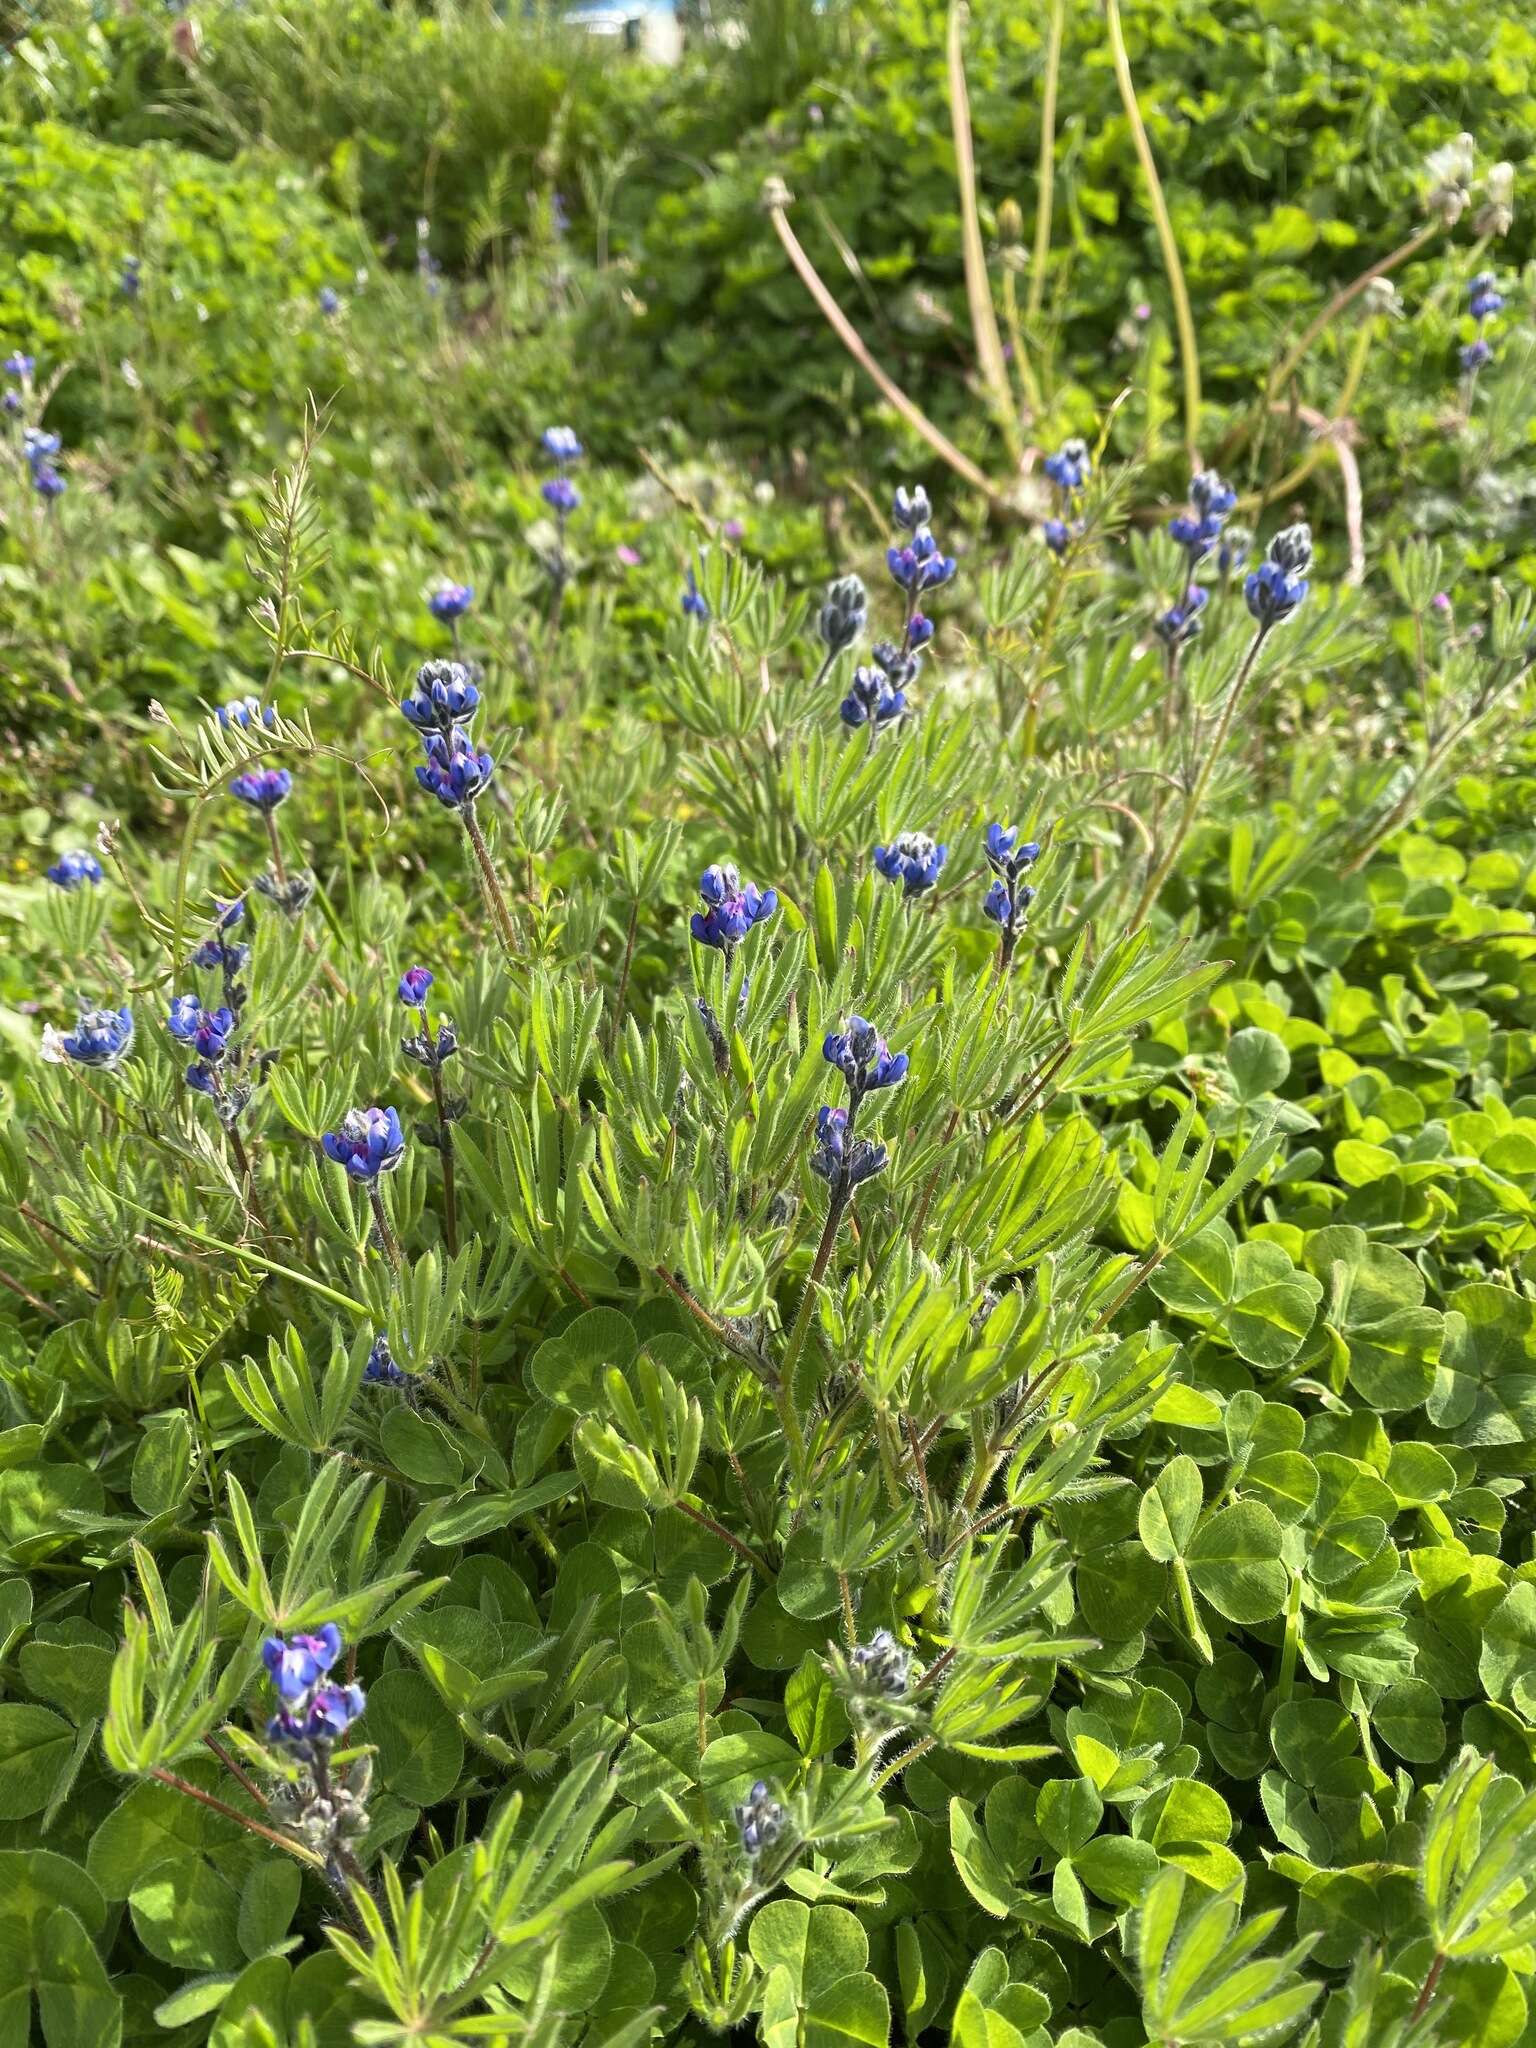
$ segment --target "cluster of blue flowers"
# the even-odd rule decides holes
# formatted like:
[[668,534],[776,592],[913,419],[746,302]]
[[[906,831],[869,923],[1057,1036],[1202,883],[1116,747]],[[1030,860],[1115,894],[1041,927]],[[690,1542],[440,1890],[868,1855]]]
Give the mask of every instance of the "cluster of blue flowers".
[[428,609],[433,617],[454,630],[457,645],[457,624],[471,608],[475,594],[473,586],[456,583],[449,579],[442,579],[428,596]]
[[342,1165],[353,1180],[372,1186],[384,1175],[397,1169],[405,1154],[405,1138],[398,1112],[392,1108],[351,1109],[342,1118],[338,1130],[322,1134],[322,1149],[332,1162]]
[[446,1061],[458,1052],[458,1041],[451,1019],[440,1016],[436,1029],[432,1028],[427,1015],[427,997],[435,978],[426,967],[415,966],[405,971],[398,984],[398,998],[407,1009],[418,1013],[419,1029],[401,1040],[401,1048],[406,1056],[432,1073],[440,1072]]
[[1486,324],[1504,309],[1505,299],[1498,287],[1498,279],[1494,273],[1484,271],[1473,278],[1469,287],[1469,313],[1477,324],[1477,333],[1473,341],[1460,350],[1461,369],[1471,379],[1493,358],[1493,348],[1485,333]]
[[823,1058],[842,1075],[848,1090],[847,1106],[822,1106],[818,1111],[814,1146],[810,1160],[811,1170],[828,1183],[834,1202],[844,1202],[856,1186],[880,1173],[889,1162],[886,1146],[855,1135],[855,1123],[867,1095],[901,1084],[907,1076],[909,1062],[906,1054],[892,1054],[875,1026],[857,1015],[849,1017],[845,1031],[828,1033],[823,1043]]
[[1289,617],[1307,597],[1313,554],[1310,526],[1303,522],[1280,530],[1270,541],[1265,560],[1245,578],[1245,598],[1250,613],[1263,632]]
[[778,908],[777,892],[771,888],[760,890],[754,883],[743,883],[734,864],[717,862],[704,870],[698,889],[706,909],[692,914],[690,931],[698,943],[725,953],[727,968],[736,947],[755,925],[771,917]]
[[[887,550],[887,570],[904,597],[903,631],[899,642],[880,641],[873,644],[869,665],[858,665],[840,707],[840,717],[851,729],[867,728],[871,747],[878,731],[898,720],[907,710],[907,693],[918,676],[921,652],[934,639],[934,622],[918,605],[927,592],[945,587],[957,573],[957,560],[944,554],[930,529],[931,503],[923,486],[897,488],[891,512],[900,534]],[[867,602],[861,581],[850,576],[831,585],[818,622],[831,657],[859,637],[867,615]],[[843,634],[835,647],[829,629]]]
[[1092,471],[1092,462],[1086,442],[1077,436],[1064,442],[1059,450],[1044,460],[1044,472],[1056,489],[1060,508],[1058,513],[1044,522],[1044,537],[1051,551],[1059,557],[1064,557],[1074,536],[1083,530],[1083,522],[1078,509],[1079,497]]
[[270,730],[276,727],[277,714],[274,706],[263,706],[259,698],[252,694],[241,698],[230,700],[217,707],[215,715],[221,727],[248,730],[254,726]]
[[221,1001],[208,1006],[193,992],[173,997],[165,1023],[171,1037],[190,1050],[194,1057],[183,1074],[187,1086],[212,1099],[222,1122],[232,1129],[251,1097],[251,1086],[238,1078],[245,1060],[237,1041],[247,990],[239,978],[251,955],[249,946],[228,936],[246,919],[245,899],[216,900],[213,929],[190,956],[193,967],[218,972],[221,978]]
[[362,1377],[363,1383],[407,1387],[411,1386],[411,1377],[394,1361],[386,1334],[381,1332],[376,1335],[368,1356]]
[[45,1055],[55,1042],[61,1053],[77,1064],[88,1068],[110,1070],[118,1066],[134,1044],[135,1024],[131,1009],[126,1005],[118,1009],[92,1008],[80,1011],[74,1031],[54,1040],[45,1033]]
[[229,786],[231,795],[259,813],[270,815],[290,796],[293,786],[292,772],[282,768],[262,768],[243,772],[232,779]]
[[1214,556],[1222,576],[1246,559],[1251,537],[1245,529],[1227,526],[1237,503],[1237,492],[1214,470],[1201,470],[1191,478],[1188,511],[1174,516],[1168,523],[1168,534],[1184,551],[1186,559],[1186,585],[1183,596],[1157,618],[1154,627],[1173,661],[1178,651],[1199,633],[1210,590],[1197,580],[1202,565]]
[[1002,965],[1007,967],[1036,892],[1032,886],[1021,881],[1023,874],[1034,865],[1040,854],[1040,843],[1033,840],[1019,843],[1019,829],[996,822],[987,826],[984,841],[986,859],[993,876],[983,907],[984,914],[1000,928]]
[[131,252],[122,259],[119,286],[122,296],[131,300],[138,298],[142,287],[142,259]]
[[684,615],[706,621],[710,618],[710,607],[699,588],[693,566],[689,564],[685,572],[685,578],[681,601],[681,609]]
[[96,886],[103,882],[103,870],[98,860],[87,851],[78,850],[64,853],[45,870],[47,879],[62,890],[70,893],[85,884]]
[[574,430],[567,426],[546,427],[541,437],[543,451],[556,463],[556,474],[541,484],[541,495],[555,513],[563,542],[565,519],[581,505],[580,492],[568,473],[570,468],[582,458],[584,449]]
[[335,1623],[327,1623],[314,1633],[297,1633],[288,1639],[276,1635],[264,1641],[262,1655],[266,1670],[282,1704],[266,1725],[267,1741],[305,1760],[328,1752],[366,1708],[365,1694],[360,1686],[329,1683],[328,1676],[341,1654],[344,1642]]
[[874,849],[874,863],[879,873],[889,881],[902,883],[905,897],[915,897],[933,888],[947,859],[948,847],[919,832],[903,832],[889,845],[877,845]]
[[782,1835],[786,1818],[784,1808],[771,1794],[767,1782],[757,1781],[751,1786],[747,1800],[733,1807],[733,1817],[738,1830],[743,1854],[755,1863],[764,1850],[770,1848]]
[[400,711],[422,738],[425,760],[415,768],[418,784],[447,808],[466,812],[488,784],[495,766],[490,755],[476,745],[469,726],[482,700],[467,665],[451,660],[430,660],[419,668],[414,690],[401,700]]
[[[51,459],[61,451],[61,437],[36,425],[26,424],[22,430],[21,453],[29,472],[33,489],[46,501],[51,502],[64,494],[68,484]],[[32,391],[35,357],[18,350],[6,358],[0,367],[8,379],[20,386],[20,390],[6,389],[3,402],[3,410],[13,418],[24,418]]]

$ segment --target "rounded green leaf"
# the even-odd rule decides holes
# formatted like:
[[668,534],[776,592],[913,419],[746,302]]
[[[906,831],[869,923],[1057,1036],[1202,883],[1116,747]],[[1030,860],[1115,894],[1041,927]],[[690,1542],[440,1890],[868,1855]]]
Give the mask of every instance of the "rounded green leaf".
[[1271,1619],[1283,1610],[1290,1577],[1280,1558],[1284,1532],[1272,1511],[1256,1502],[1238,1502],[1220,1511],[1194,1533],[1185,1554],[1190,1576],[1203,1598],[1228,1620],[1245,1624]]
[[366,1716],[366,1735],[378,1748],[377,1765],[382,1784],[396,1796],[418,1806],[428,1806],[446,1797],[456,1784],[464,1765],[463,1735],[429,1680],[419,1672],[401,1669],[387,1672],[369,1689]]

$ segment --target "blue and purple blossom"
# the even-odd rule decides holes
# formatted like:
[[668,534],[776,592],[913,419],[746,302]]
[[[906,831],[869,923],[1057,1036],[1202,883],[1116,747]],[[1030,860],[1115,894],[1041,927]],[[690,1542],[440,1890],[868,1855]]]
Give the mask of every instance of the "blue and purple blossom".
[[574,482],[563,474],[545,481],[541,486],[541,496],[562,518],[577,509],[581,502],[580,493]]
[[1058,451],[1045,459],[1043,466],[1045,473],[1061,492],[1069,497],[1082,489],[1093,467],[1086,441],[1074,436],[1064,442]]
[[472,606],[475,587],[444,580],[435,587],[428,596],[428,608],[433,617],[444,623],[452,623],[462,618]]
[[753,1861],[776,1842],[783,1832],[786,1816],[783,1806],[771,1796],[768,1784],[758,1780],[751,1787],[746,1801],[734,1807],[733,1814],[744,1854]]
[[709,605],[698,588],[694,570],[691,566],[687,569],[681,603],[683,614],[707,621],[710,617]]
[[407,969],[400,979],[398,986],[398,996],[401,1003],[410,1008],[420,1009],[424,1007],[428,993],[433,986],[435,977],[427,968],[418,965]]
[[328,1159],[343,1166],[352,1179],[369,1184],[376,1182],[381,1175],[396,1170],[404,1156],[405,1140],[398,1112],[392,1108],[371,1107],[365,1110],[354,1109],[345,1114],[337,1131],[324,1133],[320,1143]]
[[249,729],[253,726],[271,730],[276,724],[277,714],[275,707],[263,705],[256,695],[248,695],[241,698],[230,700],[218,706],[215,715],[221,727],[230,728]]
[[76,1064],[95,1069],[111,1070],[121,1062],[132,1046],[135,1028],[131,1008],[124,1006],[118,1009],[102,1008],[80,1011],[74,1032],[59,1037],[57,1042],[64,1055]]
[[859,666],[854,672],[849,689],[840,706],[840,718],[852,729],[872,724],[878,729],[900,717],[906,706],[905,691],[892,687],[889,677],[877,667]]
[[922,832],[904,832],[888,846],[877,845],[874,850],[874,863],[881,875],[893,882],[901,882],[906,896],[911,897],[921,894],[934,887],[947,858],[948,848]]
[[450,660],[429,660],[418,669],[415,688],[400,704],[401,713],[421,732],[452,735],[456,727],[470,720],[480,704],[480,694],[465,664]]
[[317,297],[318,306],[322,315],[328,319],[337,314],[341,306],[340,294],[332,287],[327,285],[320,288]]
[[267,1740],[302,1757],[310,1757],[318,1746],[324,1750],[344,1737],[349,1727],[365,1711],[366,1699],[361,1686],[327,1683],[326,1676],[339,1658],[343,1646],[340,1630],[329,1622],[315,1633],[269,1638],[263,1645],[263,1663],[284,1705],[267,1721]]
[[17,350],[9,355],[0,366],[8,377],[24,382],[30,381],[35,369],[36,360],[34,356]]
[[541,446],[552,459],[561,464],[570,464],[581,459],[584,452],[582,444],[573,429],[568,426],[549,426],[541,434]]
[[417,783],[447,808],[467,811],[488,784],[494,771],[494,763],[488,752],[478,750],[462,730],[455,728],[450,735],[434,732],[423,735],[427,759],[416,768]]
[[33,464],[31,472],[34,489],[45,499],[51,501],[61,497],[68,488],[67,481],[60,471],[47,461],[41,461]]
[[759,890],[755,883],[742,883],[735,865],[721,862],[704,870],[698,889],[706,909],[692,914],[690,926],[693,938],[699,943],[730,955],[753,927],[771,917],[779,906],[775,889]]
[[410,1376],[394,1361],[386,1334],[380,1331],[376,1336],[368,1356],[362,1376],[362,1383],[402,1386],[410,1385]]
[[893,580],[903,591],[912,594],[942,587],[954,578],[957,568],[956,559],[942,555],[929,529],[921,528],[905,545],[894,545],[887,550],[887,565]]
[[1460,350],[1459,357],[1461,368],[1467,374],[1474,374],[1492,360],[1493,352],[1491,344],[1480,336]]
[[882,1172],[888,1163],[887,1148],[882,1144],[849,1135],[849,1111],[840,1107],[822,1106],[818,1111],[815,1142],[809,1162],[812,1171],[831,1186],[846,1193]]
[[892,515],[897,525],[911,534],[928,526],[932,513],[931,502],[925,489],[920,485],[909,487],[898,487],[894,496]]
[[1202,610],[1208,601],[1209,593],[1205,587],[1192,582],[1187,588],[1183,599],[1164,612],[1155,623],[1155,630],[1170,650],[1180,648],[1195,637],[1200,631]]
[[289,1639],[273,1636],[264,1641],[262,1651],[263,1662],[270,1679],[282,1699],[290,1703],[300,1699],[330,1671],[342,1651],[342,1635],[335,1623],[326,1623],[315,1633],[297,1633]]
[[141,260],[137,255],[129,254],[123,258],[119,282],[119,286],[122,296],[135,300],[139,295],[142,283],[141,271],[142,265]]
[[1042,530],[1046,545],[1058,558],[1065,556],[1071,544],[1072,532],[1067,523],[1058,517],[1053,517],[1046,520],[1043,524]]
[[1498,287],[1498,280],[1495,273],[1486,271],[1478,274],[1471,282],[1469,289],[1469,311],[1472,317],[1480,323],[1502,311],[1505,305],[1505,299]]
[[985,857],[994,877],[982,906],[984,915],[1000,927],[1003,968],[1011,962],[1013,951],[1036,891],[1020,879],[1035,863],[1041,851],[1040,841],[1020,841],[1020,828],[994,822],[988,825],[984,836]]
[[1244,589],[1248,609],[1263,631],[1289,617],[1307,597],[1313,556],[1310,527],[1303,522],[1279,531],[1271,540],[1265,561],[1246,578]]
[[47,879],[60,889],[70,893],[85,884],[98,885],[104,880],[103,870],[98,860],[87,851],[77,850],[64,853],[45,871]]
[[167,1028],[172,1036],[191,1047],[204,1067],[216,1066],[225,1059],[228,1038],[235,1028],[236,1018],[228,1005],[206,1011],[194,994],[174,997],[167,1018]]
[[288,770],[279,767],[246,771],[234,777],[229,786],[231,795],[259,812],[270,815],[289,797],[293,786],[293,778]]
[[886,1041],[868,1020],[853,1014],[848,1018],[845,1030],[826,1034],[823,1046],[823,1058],[841,1073],[847,1083],[855,1106],[869,1092],[899,1085],[907,1076],[909,1061],[907,1054],[891,1054]]

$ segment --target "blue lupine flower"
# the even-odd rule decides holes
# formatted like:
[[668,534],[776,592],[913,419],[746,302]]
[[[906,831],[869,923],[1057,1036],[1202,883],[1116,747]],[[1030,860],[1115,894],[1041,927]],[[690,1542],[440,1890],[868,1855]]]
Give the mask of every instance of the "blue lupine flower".
[[572,480],[562,475],[546,480],[541,486],[541,494],[546,502],[561,516],[567,515],[579,507],[581,500],[579,490]]
[[877,870],[888,880],[901,882],[908,897],[919,895],[935,885],[947,857],[947,846],[936,842],[924,833],[909,832],[900,834],[890,846],[875,846],[874,860]]
[[129,254],[123,258],[120,280],[120,290],[123,296],[133,299],[138,297],[141,287],[141,260],[137,255]]
[[419,1009],[425,1005],[427,995],[434,983],[434,975],[423,966],[412,966],[402,976],[398,985],[399,1000],[408,1007]]
[[712,864],[700,878],[699,892],[706,906],[704,913],[694,912],[691,918],[691,934],[698,943],[730,954],[754,926],[775,914],[779,903],[775,889],[760,890],[752,883],[743,884],[733,863]]
[[893,517],[897,525],[912,533],[927,526],[931,517],[931,503],[925,489],[919,485],[910,488],[897,487],[893,505]]
[[848,1191],[883,1171],[889,1160],[886,1146],[861,1138],[849,1139],[847,1134],[848,1110],[823,1105],[817,1113],[816,1142],[809,1161],[812,1171],[831,1185]]
[[235,1027],[236,1020],[231,1009],[225,1006],[205,1011],[196,995],[188,994],[174,998],[167,1019],[167,1027],[173,1037],[192,1046],[201,1064],[210,1067],[218,1064],[225,1058],[228,1037]]
[[65,891],[73,891],[85,883],[98,886],[103,880],[103,869],[94,856],[86,851],[80,850],[64,853],[45,871],[47,879]]
[[28,426],[23,433],[23,458],[35,467],[49,457],[60,452],[62,445],[60,436],[37,427]]
[[1460,364],[1463,371],[1469,374],[1476,372],[1493,359],[1493,348],[1487,340],[1480,336],[1460,350]]
[[189,957],[192,966],[202,969],[218,969],[231,978],[241,972],[250,959],[250,946],[242,944],[229,944],[216,937],[210,937],[199,944]]
[[[1013,900],[1007,885],[999,875],[993,879],[983,904],[983,914],[1000,925],[1005,926],[1012,922]],[[1022,891],[1020,895],[1027,895],[1032,899],[1033,891]]]
[[269,1743],[286,1748],[302,1760],[311,1757],[317,1745],[325,1750],[344,1736],[351,1724],[365,1711],[366,1699],[362,1688],[354,1684],[347,1686],[318,1686],[298,1711],[281,1711],[269,1718],[266,1733]]
[[855,729],[872,721],[878,729],[900,716],[905,709],[906,699],[904,691],[893,689],[887,677],[878,669],[860,665],[854,672],[849,691],[839,706],[843,723]]
[[887,548],[887,564],[892,578],[901,589],[910,592],[918,592],[941,587],[952,579],[957,569],[956,560],[940,554],[931,534],[924,528],[908,544]]
[[474,587],[444,580],[428,596],[428,609],[435,618],[444,623],[455,621],[464,616],[470,608],[474,597]]
[[22,381],[30,379],[35,368],[35,356],[18,351],[8,356],[0,366],[6,375]]
[[1071,532],[1066,522],[1054,517],[1045,521],[1042,530],[1046,544],[1051,551],[1059,557],[1064,556],[1070,546]]
[[1010,827],[994,822],[986,828],[984,847],[986,859],[994,872],[1013,881],[1039,858],[1040,842],[1032,840],[1018,844],[1019,827]]
[[63,495],[67,489],[67,480],[50,462],[42,461],[32,467],[32,480],[35,490],[43,497],[51,501]]
[[1171,648],[1180,647],[1196,636],[1200,629],[1200,614],[1208,599],[1209,593],[1202,585],[1192,583],[1188,586],[1184,599],[1173,606],[1155,622],[1155,629],[1161,639]]
[[684,614],[706,620],[710,618],[710,610],[707,602],[698,588],[693,568],[690,566],[687,570],[681,605]]
[[8,416],[14,417],[20,415],[23,409],[23,401],[20,395],[14,391],[7,389],[0,397],[0,409]]
[[245,899],[243,895],[233,899],[214,898],[216,926],[221,931],[229,931],[242,922],[245,916]]
[[340,309],[341,302],[339,294],[330,285],[322,286],[318,294],[318,304],[320,312],[327,318],[334,316]]
[[772,1798],[766,1782],[758,1781],[751,1786],[747,1801],[734,1807],[733,1815],[739,1832],[743,1853],[754,1862],[762,1851],[778,1840],[783,1831],[785,1815],[782,1805]]
[[321,1142],[326,1156],[335,1163],[342,1164],[352,1178],[369,1184],[398,1167],[404,1155],[405,1142],[398,1111],[372,1107],[365,1110],[350,1109],[342,1119],[338,1131],[324,1133]]
[[1188,553],[1192,567],[1210,553],[1220,538],[1223,523],[1219,518],[1177,515],[1168,522],[1168,534]]
[[288,770],[280,768],[250,770],[234,777],[229,786],[231,796],[261,812],[271,814],[286,800],[292,790],[293,778]]
[[1505,305],[1504,297],[1498,288],[1498,281],[1495,273],[1484,271],[1473,279],[1469,287],[1469,310],[1473,318],[1481,322],[1497,314]]
[[451,734],[429,733],[424,736],[427,760],[416,768],[417,782],[447,808],[467,810],[487,785],[494,770],[493,758],[486,752],[478,750],[464,733],[456,728]]
[[469,720],[479,705],[480,696],[467,668],[456,661],[433,660],[420,665],[413,693],[400,701],[402,714],[420,731],[451,734],[455,727]]
[[59,1042],[65,1054],[78,1065],[109,1070],[115,1068],[130,1049],[134,1036],[134,1022],[131,1010],[125,1006],[117,1010],[103,1008],[81,1011],[75,1031],[62,1037]]
[[1202,470],[1192,478],[1190,488],[1190,501],[1202,519],[1225,520],[1236,507],[1238,495],[1215,470]]
[[362,1375],[363,1384],[409,1385],[410,1376],[399,1367],[393,1359],[386,1333],[380,1332],[376,1336]]
[[842,652],[863,634],[867,621],[867,593],[862,580],[856,574],[836,579],[828,586],[827,595],[818,615],[818,632],[830,655]]
[[280,1697],[290,1702],[300,1699],[328,1673],[340,1655],[342,1644],[341,1630],[333,1623],[326,1623],[317,1632],[296,1634],[288,1641],[277,1635],[266,1639],[262,1648],[263,1664]]
[[1071,494],[1080,490],[1091,472],[1092,464],[1087,445],[1082,439],[1074,437],[1064,442],[1060,450],[1046,459],[1043,465],[1045,473],[1064,493]]
[[219,1092],[219,1084],[213,1066],[193,1061],[185,1070],[183,1078],[188,1087],[215,1098]]
[[254,725],[268,729],[275,727],[277,714],[274,706],[263,706],[258,696],[249,695],[242,698],[230,700],[217,707],[215,715],[221,727],[247,729]]
[[908,623],[907,636],[907,646],[915,651],[928,644],[932,639],[935,629],[933,621],[920,612],[915,612]]
[[845,1031],[826,1034],[823,1047],[824,1058],[843,1074],[856,1104],[868,1091],[899,1085],[908,1073],[909,1061],[907,1054],[891,1054],[887,1044],[874,1025],[855,1014],[849,1017]]
[[567,464],[581,459],[584,451],[579,438],[569,426],[553,426],[545,428],[541,436],[541,444],[545,452],[557,462]]
[[1289,617],[1305,599],[1309,587],[1307,579],[1313,560],[1310,528],[1303,522],[1279,531],[1270,542],[1266,560],[1245,579],[1245,598],[1251,615],[1265,629]]

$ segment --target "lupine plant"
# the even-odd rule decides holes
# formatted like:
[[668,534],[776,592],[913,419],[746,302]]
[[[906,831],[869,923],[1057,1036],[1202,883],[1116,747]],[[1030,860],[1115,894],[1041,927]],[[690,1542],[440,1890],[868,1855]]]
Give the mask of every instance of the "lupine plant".
[[1087,435],[1059,435],[1023,532],[983,526],[909,481],[809,573],[785,578],[682,506],[644,591],[651,643],[613,702],[591,680],[621,643],[568,537],[578,436],[549,429],[554,606],[482,578],[472,663],[458,640],[474,592],[412,571],[410,657],[361,648],[321,571],[304,444],[252,549],[267,676],[199,716],[158,708],[122,770],[149,794],[84,848],[71,815],[23,890],[30,997],[0,1143],[3,1381],[0,1784],[12,1967],[0,2014],[47,2041],[636,2044],[751,2031],[764,2046],[952,2038],[964,2048],[1516,2043],[1529,2028],[1536,1846],[1536,1615],[1526,1491],[1536,1428],[1536,1109],[1525,716],[1536,618],[1508,589],[1441,606],[1444,557],[1405,545],[1360,589],[1339,527],[1260,509],[1252,539],[1214,466],[1160,494]]

